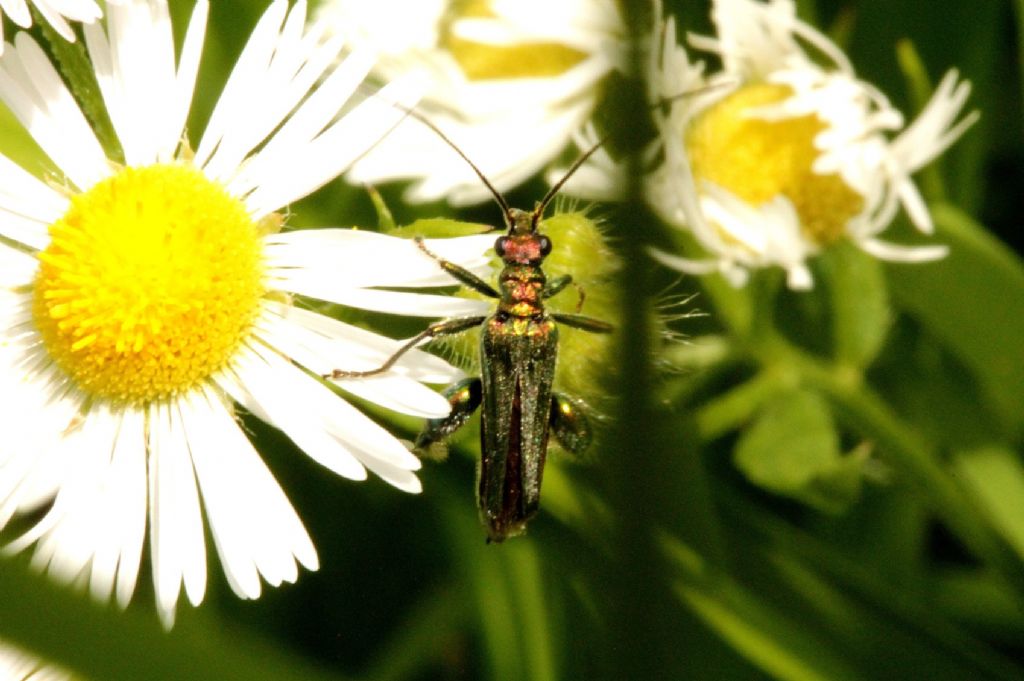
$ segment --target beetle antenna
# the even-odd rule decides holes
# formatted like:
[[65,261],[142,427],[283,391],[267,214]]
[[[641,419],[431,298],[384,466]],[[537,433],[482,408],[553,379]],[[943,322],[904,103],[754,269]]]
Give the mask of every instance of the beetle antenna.
[[[600,140],[578,157],[565,173],[551,188],[536,206],[534,213],[534,218],[539,219],[548,204],[557,194],[564,185],[581,166],[608,141],[610,135],[605,135]],[[660,98],[651,108],[656,108],[680,99],[694,96],[726,86],[731,83],[715,83],[683,92],[675,95]]]
[[595,144],[578,157],[558,181],[549,190],[541,200],[537,203],[533,213],[535,220],[540,218],[546,207],[575,172],[601,147],[606,143],[611,135],[605,135]]
[[428,127],[461,157],[472,169],[492,195],[502,210],[507,221],[511,220],[510,214],[511,208],[504,197],[492,184],[481,170],[473,162],[437,125],[424,115],[412,108],[393,101],[389,103],[407,115],[412,117]]

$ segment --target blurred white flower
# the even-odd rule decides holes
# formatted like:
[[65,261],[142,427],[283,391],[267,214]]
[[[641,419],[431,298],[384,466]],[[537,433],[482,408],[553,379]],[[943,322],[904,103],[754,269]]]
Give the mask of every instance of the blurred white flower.
[[[32,4],[43,18],[66,40],[75,42],[75,34],[67,20],[91,23],[102,17],[102,11],[94,0],[31,0]],[[8,17],[17,25],[25,29],[32,25],[32,16],[26,0],[0,0],[0,51],[1,55],[3,50],[3,14]]]
[[[696,259],[656,250],[654,256],[668,266],[692,274],[720,272],[735,285],[743,285],[752,269],[776,266],[786,269],[789,287],[802,290],[813,285],[806,260],[840,239],[848,239],[877,258],[916,263],[943,257],[948,250],[943,245],[901,246],[878,239],[903,206],[915,228],[928,235],[933,231],[930,215],[911,177],[950,146],[977,118],[976,111],[955,122],[971,89],[954,71],[947,73],[919,117],[905,128],[902,116],[873,85],[857,78],[845,54],[823,34],[796,18],[793,0],[715,0],[712,11],[717,36],[688,36],[692,47],[718,55],[723,67],[711,75],[678,44],[674,19],[658,20],[651,51],[648,86],[660,138],[647,156],[660,161],[646,182],[649,202],[665,221],[692,234],[706,255]],[[591,199],[617,197],[623,191],[623,169],[600,152],[566,184],[566,192]],[[591,129],[578,136],[578,145],[585,148],[598,139]]]
[[0,681],[71,681],[74,677],[70,672],[46,663],[14,646],[0,640]]
[[[368,469],[399,489],[417,493],[419,461],[404,445],[315,377],[337,368],[360,370],[379,366],[400,343],[290,304],[292,293],[370,310],[429,317],[480,312],[487,304],[443,296],[380,289],[450,285],[451,280],[410,241],[354,230],[327,228],[280,232],[281,209],[337,177],[403,116],[384,99],[413,105],[419,89],[402,82],[338,115],[373,66],[372,56],[357,50],[338,63],[342,43],[305,30],[305,2],[274,1],[262,16],[233,70],[194,153],[184,136],[203,45],[209,2],[196,4],[177,60],[166,0],[123,0],[107,5],[106,22],[85,27],[86,45],[126,163],[109,160],[54,67],[28,33],[19,33],[0,61],[0,96],[59,170],[60,180],[42,181],[0,155],[0,408],[6,427],[0,456],[0,529],[17,513],[42,509],[42,519],[6,548],[14,552],[35,545],[33,564],[64,580],[88,584],[93,596],[126,605],[135,589],[147,528],[158,612],[169,627],[182,586],[193,605],[202,601],[207,580],[204,516],[231,588],[244,599],[260,595],[262,579],[272,585],[296,580],[298,563],[315,570],[318,557],[298,515],[236,420],[235,403],[279,428],[316,462],[349,479],[365,479]],[[432,355],[414,350],[387,373],[368,379],[337,381],[342,390],[395,411],[422,417],[446,416],[449,403],[421,382],[449,382],[461,373]],[[429,241],[433,252],[485,273],[493,236]]]
[[[381,54],[376,73],[386,80],[414,71],[426,75],[431,85],[416,110],[444,131],[502,192],[532,176],[565,149],[575,131],[589,118],[599,98],[602,80],[622,62],[625,34],[614,0],[469,0],[378,1],[332,0],[323,4],[318,18],[352,44],[367,47]],[[458,205],[486,200],[490,196],[471,169],[428,128],[411,116],[348,172],[349,181],[374,183],[399,179],[414,179],[406,198],[416,202],[447,198]]]
[[737,286],[744,282],[750,269],[779,265],[787,271],[789,287],[802,290],[813,285],[805,260],[839,239],[848,239],[877,258],[916,263],[943,257],[947,249],[942,245],[899,246],[878,239],[902,206],[916,228],[927,235],[933,232],[930,216],[911,176],[951,145],[978,118],[975,112],[955,123],[971,87],[953,71],[947,73],[919,117],[904,129],[903,117],[873,85],[857,78],[845,54],[823,34],[796,18],[793,0],[715,0],[711,14],[718,31],[715,37],[689,36],[693,47],[719,55],[723,68],[708,78],[702,64],[692,64],[676,40],[674,22],[666,22],[652,65],[653,100],[667,102],[668,112],[658,117],[665,163],[651,176],[651,202],[667,222],[690,230],[710,257],[696,261],[665,253],[656,254],[665,264],[687,272],[720,271]]

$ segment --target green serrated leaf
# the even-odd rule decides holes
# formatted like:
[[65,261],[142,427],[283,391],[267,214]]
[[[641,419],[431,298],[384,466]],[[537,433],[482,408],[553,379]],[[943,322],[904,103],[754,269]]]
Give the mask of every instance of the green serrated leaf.
[[994,413],[1014,437],[1024,431],[1024,354],[1021,350],[1021,340],[1024,336],[1024,265],[1016,255],[987,233],[985,229],[959,210],[946,204],[938,204],[933,209],[939,240],[950,245],[950,255],[939,263],[916,267],[900,266],[891,268],[890,283],[898,305],[912,314],[959,357],[978,377]]

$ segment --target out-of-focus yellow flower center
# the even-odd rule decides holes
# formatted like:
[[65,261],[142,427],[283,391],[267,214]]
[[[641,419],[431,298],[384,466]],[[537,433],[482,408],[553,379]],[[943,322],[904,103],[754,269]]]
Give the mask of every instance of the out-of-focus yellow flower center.
[[497,46],[463,39],[453,34],[451,25],[460,18],[491,18],[495,16],[487,0],[454,0],[441,27],[441,46],[451,53],[469,80],[536,78],[555,77],[564,73],[587,58],[585,53],[563,44],[550,42],[525,43],[512,46]]
[[752,204],[761,204],[781,193],[790,199],[799,215],[803,232],[808,239],[824,247],[843,236],[847,221],[863,209],[864,199],[835,174],[817,174],[811,170],[818,153],[812,140],[826,125],[813,114],[771,122],[748,116],[749,108],[777,103],[791,96],[793,91],[787,86],[763,83],[756,83],[743,86],[701,114],[686,133],[686,144],[696,179],[711,181]]
[[39,254],[40,266],[34,285],[33,316],[49,355],[87,394],[119,402],[141,404],[188,390],[225,365],[252,327],[264,289],[264,269],[259,227],[252,221],[244,204],[190,165],[159,164],[141,168],[127,168],[73,198],[67,213],[50,227],[51,243]]

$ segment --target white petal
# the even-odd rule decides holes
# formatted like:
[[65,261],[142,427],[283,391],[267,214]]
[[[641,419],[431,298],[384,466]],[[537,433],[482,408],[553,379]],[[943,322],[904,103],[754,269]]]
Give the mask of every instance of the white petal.
[[316,552],[301,522],[278,484],[226,408],[211,392],[189,396],[186,402],[191,419],[201,423],[209,436],[197,442],[193,450],[193,458],[216,547],[232,588],[243,598],[257,598],[261,592],[259,574],[263,574],[269,583],[276,585],[284,581],[293,581],[297,575],[295,557],[312,570],[317,568]]
[[374,459],[409,470],[420,467],[419,460],[386,430],[330,391],[326,386],[300,371],[273,352],[252,348],[237,359],[238,375],[271,418],[271,423],[284,431],[312,458],[343,476],[358,479],[365,479],[365,471],[352,455],[364,464]]
[[279,271],[272,282],[274,288],[356,308],[409,316],[430,317],[447,317],[483,315],[491,311],[492,305],[484,301],[429,294],[399,292],[359,288],[336,284],[324,278],[319,272],[311,274],[303,270]]
[[[266,301],[267,314],[259,324],[260,330],[267,333],[268,344],[274,346],[280,340],[282,353],[311,370],[314,374],[322,375],[336,368],[345,368],[355,371],[361,371],[377,367],[390,357],[403,343],[317,313],[293,306]],[[394,373],[427,383],[449,383],[462,377],[462,372],[438,357],[416,349],[407,352],[393,367]]]
[[290,154],[279,161],[279,167],[288,167],[293,171],[286,176],[277,171],[273,184],[263,183],[246,201],[255,215],[265,214],[310,193],[336,177],[387,135],[396,124],[406,116],[406,112],[418,101],[422,88],[416,78],[405,78],[391,83],[374,96],[367,99],[323,132],[304,149],[290,149]]
[[200,0],[194,8],[185,37],[176,73],[176,87],[170,99],[172,109],[166,117],[166,147],[162,145],[162,149],[173,149],[184,136],[187,117],[192,104],[203,45],[209,7],[208,0]]
[[[253,95],[260,87],[262,78],[271,59],[279,31],[288,9],[287,1],[275,0],[263,14],[250,36],[231,73],[208,123],[194,158],[196,166],[204,167],[227,135],[239,135],[241,124],[251,122],[246,109],[258,110],[259,100],[253,101]],[[211,172],[211,176],[218,177],[216,173]]]
[[[359,366],[347,370],[361,370],[374,369],[382,364],[390,355],[367,360],[364,352],[360,353],[361,361],[355,363],[354,358],[337,352],[331,339],[320,336],[309,329],[279,317],[269,316],[260,326],[258,337],[269,346],[319,375],[329,374],[335,368]],[[415,416],[434,418],[446,416],[451,409],[445,398],[409,377],[400,374],[405,372],[402,368],[394,369],[379,376],[355,379],[344,379],[336,382],[346,391],[390,409]],[[452,367],[450,373],[454,378],[459,372]],[[413,359],[403,357],[404,362],[407,366]]]
[[684,273],[696,275],[710,274],[718,270],[717,262],[710,260],[696,260],[680,257],[652,247],[648,252],[651,257],[666,266]]
[[19,32],[15,39],[15,50],[6,50],[0,62],[0,94],[11,110],[40,146],[78,188],[88,188],[107,175],[109,171],[105,155],[91,128],[46,55],[26,32]]
[[32,24],[32,19],[30,11],[25,0],[4,0],[2,4],[3,13],[9,17],[15,24],[23,28],[29,28]]
[[150,541],[153,572],[158,612],[166,626],[173,623],[176,604],[182,583],[191,602],[196,605],[201,600],[205,586],[205,551],[198,495],[184,425],[178,412],[173,406],[157,404],[150,408],[147,421],[149,433],[150,509],[151,528]]
[[[230,188],[239,195],[244,195],[263,185],[272,185],[294,173],[296,168],[284,165],[299,158],[308,158],[312,143],[336,116],[368,73],[373,64],[373,57],[368,52],[357,52],[347,56],[325,81],[315,88],[270,140],[267,145],[252,156],[241,173],[231,179]],[[301,82],[291,86],[295,91],[294,102],[310,90],[311,82]],[[325,50],[317,70],[322,70],[336,58],[336,47],[330,53]],[[349,163],[342,159],[334,177]],[[282,118],[289,111],[281,112]]]
[[120,552],[116,585],[116,599],[120,607],[126,608],[134,591],[139,572],[147,524],[147,479],[145,437],[145,414],[135,410],[126,410],[122,417],[118,438],[114,450],[112,466],[114,472],[111,487],[118,502],[111,508],[116,517],[112,522],[113,528],[119,535]]
[[867,239],[856,244],[866,252],[880,259],[894,262],[911,263],[918,263],[929,262],[941,259],[947,256],[950,249],[944,245],[912,246],[906,246],[894,244],[876,239]]
[[[311,414],[309,406],[300,399],[300,392],[310,392],[305,381],[313,380],[271,353],[261,354],[248,347],[240,352],[235,360],[234,376],[223,374],[217,377],[218,385],[234,399],[245,406],[250,398],[267,417],[270,424],[280,429],[314,460],[341,476],[355,480],[366,479],[366,471],[353,454],[341,443],[326,433],[318,420]],[[240,392],[237,387],[244,384],[246,392]],[[340,401],[335,395],[329,395],[333,399]],[[324,386],[318,386],[328,392]]]
[[[272,274],[286,276],[296,267],[329,276],[332,284],[348,287],[359,286],[427,287],[452,285],[458,282],[444,271],[436,260],[425,253],[411,240],[361,230],[328,228],[299,230],[274,234],[265,238],[267,263]],[[424,242],[427,248],[441,258],[457,264],[483,277],[491,276],[490,256],[496,237],[492,234],[446,239],[429,239]]]
[[37,249],[44,248],[49,241],[48,230],[49,224],[57,220],[67,209],[69,203],[67,198],[24,170],[0,153],[0,212],[4,217],[0,230],[7,238]]

